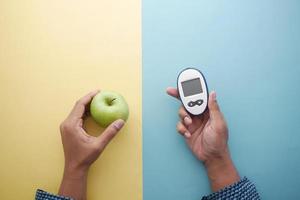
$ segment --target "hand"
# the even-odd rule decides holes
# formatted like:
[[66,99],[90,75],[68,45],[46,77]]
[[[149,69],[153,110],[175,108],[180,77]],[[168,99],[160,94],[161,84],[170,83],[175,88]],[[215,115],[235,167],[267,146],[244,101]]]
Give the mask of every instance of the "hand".
[[[211,92],[209,96],[208,109],[204,113],[199,116],[192,116],[181,106],[179,110],[179,114],[180,120],[177,124],[177,131],[184,136],[187,144],[196,157],[203,162],[207,170],[212,185],[212,189],[216,191],[239,180],[239,176],[230,157],[227,143],[228,139],[228,130],[226,122],[216,100],[216,92]],[[179,98],[177,89],[173,88],[167,88],[167,93],[175,98]]]
[[[222,157],[228,153],[227,141],[228,139],[228,130],[227,125],[223,116],[220,110],[216,100],[216,93],[212,92],[209,97],[208,108],[202,115],[198,116],[192,116],[187,112],[183,106],[180,107],[179,112],[180,121],[177,124],[177,131],[185,137],[188,145],[197,158],[204,162],[215,158]],[[178,98],[178,93],[177,89],[173,88],[168,88],[167,93],[173,97]]]
[[77,101],[74,107],[69,115],[60,126],[60,129],[64,152],[65,158],[65,165],[63,181],[62,181],[59,193],[61,195],[72,197],[77,200],[86,198],[86,179],[88,170],[90,166],[99,156],[106,146],[124,125],[124,121],[120,118],[107,127],[103,133],[100,136],[96,137],[87,134],[83,128],[83,118],[86,112],[86,109],[90,106],[88,106],[92,99],[99,91],[98,90],[91,92]]

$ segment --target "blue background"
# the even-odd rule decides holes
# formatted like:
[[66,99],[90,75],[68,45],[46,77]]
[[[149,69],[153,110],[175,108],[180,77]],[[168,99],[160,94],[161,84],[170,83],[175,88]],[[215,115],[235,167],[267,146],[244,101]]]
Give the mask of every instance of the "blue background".
[[180,104],[165,94],[165,87],[170,86],[175,86],[177,75],[183,67],[197,67],[205,74],[210,90],[216,89],[218,100],[228,122],[230,133],[230,139],[229,143],[233,159],[241,175],[246,176],[255,183],[263,199],[300,199],[299,187],[300,183],[300,105],[300,85],[300,1],[285,0],[280,1],[260,0],[243,1],[207,0],[143,0],[143,140],[144,200],[180,200],[184,199],[191,200],[200,199],[202,195],[210,193],[209,183],[203,166],[189,151],[182,137],[176,132],[177,110]]

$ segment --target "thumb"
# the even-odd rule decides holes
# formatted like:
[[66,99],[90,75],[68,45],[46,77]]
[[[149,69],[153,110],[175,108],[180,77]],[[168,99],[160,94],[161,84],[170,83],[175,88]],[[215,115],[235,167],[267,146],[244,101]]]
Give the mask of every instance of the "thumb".
[[208,104],[210,119],[211,117],[212,121],[217,121],[222,120],[222,114],[220,110],[219,106],[216,99],[216,92],[214,91],[212,91],[209,96],[209,99]]
[[114,137],[124,125],[125,123],[125,121],[121,119],[118,119],[110,124],[104,131],[99,137],[98,135],[99,146],[100,144],[100,149],[104,149],[106,146]]

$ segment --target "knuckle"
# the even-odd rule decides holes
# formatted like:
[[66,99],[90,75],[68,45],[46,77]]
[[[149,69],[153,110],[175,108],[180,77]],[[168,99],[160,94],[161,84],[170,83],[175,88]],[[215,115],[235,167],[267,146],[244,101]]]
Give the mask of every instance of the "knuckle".
[[105,138],[104,136],[101,142],[103,145],[107,145],[112,139],[116,134],[117,132],[117,128],[113,126],[109,126],[111,127],[108,127],[105,133]]
[[76,105],[80,105],[81,103],[81,99],[80,99],[76,101],[75,104]]
[[180,122],[178,122],[176,128],[178,132],[183,132],[183,130],[184,132],[183,127]]
[[118,128],[114,122],[110,124],[105,130],[105,131],[107,134],[108,135],[113,135],[117,133],[118,132]]
[[114,124],[112,124],[109,128],[109,132],[114,135],[115,134],[119,131],[118,127]]
[[113,126],[114,127],[109,128],[106,139],[109,140],[116,135],[117,131],[117,128]]
[[109,139],[106,137],[102,139],[104,140],[101,141],[101,145],[105,147],[109,142]]
[[60,124],[60,129],[61,133],[66,133],[72,131],[72,126],[69,122],[65,121]]
[[228,128],[226,124],[224,122],[221,127],[224,132],[228,132]]
[[178,110],[178,114],[182,113],[181,112],[182,106],[180,106],[180,108]]
[[181,106],[179,110],[179,114],[182,118],[183,117],[187,114],[186,113],[183,107]]
[[96,144],[93,144],[95,145],[91,145],[93,146],[91,147],[93,152],[97,152],[101,151],[100,146]]
[[62,122],[59,127],[61,132],[63,132],[65,128],[65,124],[66,123]]
[[176,126],[176,129],[179,130],[179,121]]
[[106,147],[106,146],[110,141],[109,137],[105,137],[101,140],[100,145],[100,146],[104,147],[102,148]]
[[220,123],[215,127],[216,131],[216,132],[221,133],[228,133],[228,128],[226,124],[227,123],[222,123],[224,122]]

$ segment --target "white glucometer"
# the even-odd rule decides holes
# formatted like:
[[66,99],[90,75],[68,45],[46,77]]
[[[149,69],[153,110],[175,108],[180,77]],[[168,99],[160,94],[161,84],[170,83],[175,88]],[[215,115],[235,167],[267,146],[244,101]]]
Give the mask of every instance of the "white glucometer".
[[180,72],[178,76],[177,83],[177,87],[179,94],[180,99],[183,105],[188,112],[193,115],[200,115],[206,110],[208,102],[208,91],[206,82],[205,78],[202,73],[198,70],[194,68],[187,68]]

